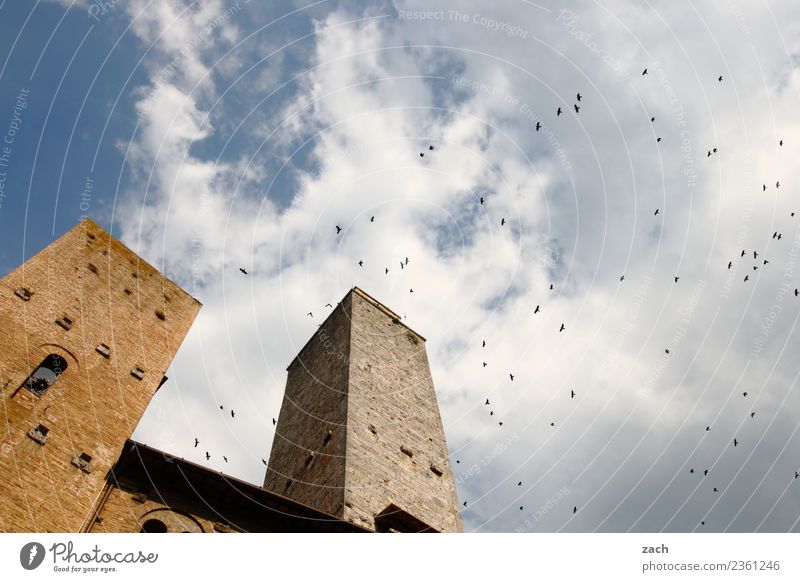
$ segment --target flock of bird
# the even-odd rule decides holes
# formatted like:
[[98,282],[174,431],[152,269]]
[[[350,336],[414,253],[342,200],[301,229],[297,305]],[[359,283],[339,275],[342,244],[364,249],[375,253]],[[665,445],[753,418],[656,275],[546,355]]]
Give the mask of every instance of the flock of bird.
[[[756,271],[769,265],[770,261],[763,257],[758,261],[761,254],[756,250],[752,251],[753,260],[752,271]],[[750,251],[743,249],[738,257],[727,262],[727,270],[734,269],[734,260],[744,260]],[[579,91],[576,95],[576,102],[573,106],[576,116],[580,113],[583,102],[583,97]],[[495,412],[491,405],[490,401],[487,397],[484,403],[489,417],[495,417]],[[409,257],[404,257],[398,261],[400,270],[405,270],[410,261]],[[710,158],[718,153],[718,147],[712,147],[707,150],[706,158]],[[338,237],[344,230],[338,223],[335,227],[335,233]],[[542,310],[538,303],[532,311],[532,315],[538,315]],[[772,238],[779,242],[782,237],[782,233],[775,231]],[[365,267],[365,260],[361,257],[356,263],[360,269]],[[574,389],[569,390],[569,399],[575,399],[576,393]],[[488,203],[484,197],[479,197],[478,203],[482,206]],[[672,275],[673,284],[679,284],[680,276]],[[737,448],[740,444],[738,438],[733,438],[732,446]],[[560,106],[556,110],[556,117],[560,117],[564,112]],[[501,217],[500,226],[504,227],[508,222],[505,217]],[[383,269],[385,275],[389,275],[390,267],[384,264]],[[561,322],[558,332],[564,332],[566,328],[565,323]],[[510,381],[514,382],[516,375],[512,372],[508,373]],[[656,208],[653,216],[663,215],[660,208]],[[537,133],[542,127],[541,122],[537,121],[535,127]],[[244,276],[250,273],[241,266],[239,270]],[[427,149],[428,153],[435,151],[435,146],[429,145]],[[572,509],[573,516],[579,511],[576,504]],[[703,477],[708,477],[709,469],[705,468],[703,472]],[[750,272],[744,276],[744,282],[749,282]],[[418,158],[424,158],[427,151],[421,151]],[[369,219],[369,223],[374,223],[376,218],[373,214]],[[200,442],[196,437],[193,445],[197,448]],[[656,143],[662,143],[661,136],[656,136]],[[207,450],[205,454],[207,460],[212,459],[210,454]],[[309,311],[306,315],[314,319],[313,311]],[[481,361],[484,369],[489,365],[487,361]],[[781,139],[777,144],[782,148],[785,142]],[[800,294],[800,290],[795,289],[794,294],[797,298]],[[323,307],[333,309],[332,303],[328,303]],[[776,189],[780,188],[780,181],[776,180],[775,185]],[[619,279],[620,283],[626,280],[623,273]],[[713,493],[719,493],[719,487],[713,487]],[[793,479],[798,479],[800,475],[796,470]],[[767,191],[767,184],[762,184],[762,191]],[[744,391],[741,397],[748,398],[748,392]],[[498,419],[497,423],[499,427],[503,427],[503,422]],[[231,419],[235,418],[235,412],[230,410]],[[750,412],[750,418],[755,418],[756,412]],[[650,116],[650,122],[655,123],[655,116]],[[486,341],[483,339],[481,347],[486,348]],[[649,74],[646,67],[641,76]],[[665,353],[670,355],[670,349],[665,347]],[[720,76],[716,80],[721,83],[724,77]],[[691,468],[688,473],[695,474],[695,469]],[[272,422],[274,428],[277,422],[273,417]],[[711,426],[706,426],[705,431],[711,431]],[[705,520],[701,520],[699,525],[706,525]],[[469,502],[464,501],[462,506],[467,507]],[[262,464],[267,465],[267,461],[261,458]],[[555,422],[551,421],[550,426],[555,428]],[[524,505],[520,505],[518,510],[524,510]],[[519,481],[516,486],[521,487],[523,483]],[[553,291],[554,285],[550,284],[549,289]],[[409,293],[414,293],[413,288],[409,288]],[[460,460],[456,458],[456,464],[461,464]],[[227,457],[223,456],[224,462],[228,462]],[[791,217],[795,217],[795,212],[791,212]],[[220,406],[220,410],[224,410],[224,406]]]

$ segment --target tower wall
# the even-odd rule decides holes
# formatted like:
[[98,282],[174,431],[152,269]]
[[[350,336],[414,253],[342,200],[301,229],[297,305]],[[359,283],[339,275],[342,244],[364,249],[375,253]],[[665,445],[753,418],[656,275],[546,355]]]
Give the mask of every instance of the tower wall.
[[[287,385],[265,482],[265,488],[372,530],[407,528],[461,531],[462,527],[443,429],[428,363],[424,339],[399,321],[399,316],[356,287],[340,303],[288,368]],[[376,525],[375,517],[392,505],[394,516],[389,516],[390,527]],[[329,430],[334,431],[327,446],[322,443]]]
[[351,303],[348,297],[337,306],[289,366],[285,393],[277,425],[264,486],[269,490],[338,517],[342,517],[344,504],[346,427]]
[[[104,485],[106,474],[118,456],[125,441],[135,429],[200,308],[199,303],[88,218],[19,267],[0,280],[0,478],[0,531],[80,531]],[[21,385],[50,353],[67,366],[41,397]],[[29,437],[29,430],[41,424],[50,430],[43,445]],[[71,463],[82,452],[92,457],[87,472]],[[56,322],[66,316],[72,322],[67,330]],[[31,292],[28,301],[16,295],[22,288]],[[106,356],[95,350],[101,343],[109,347]]]

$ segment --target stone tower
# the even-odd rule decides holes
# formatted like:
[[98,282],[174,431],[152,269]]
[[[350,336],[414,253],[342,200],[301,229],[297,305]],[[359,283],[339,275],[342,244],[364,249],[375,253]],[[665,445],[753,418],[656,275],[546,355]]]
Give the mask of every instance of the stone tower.
[[266,489],[373,531],[425,531],[460,532],[463,528],[440,415],[425,349],[425,339],[402,323],[399,316],[363,291],[354,287],[341,301],[288,367],[287,383],[264,485]]
[[104,486],[106,476],[163,380],[165,372],[201,307],[197,301],[90,220],[86,219],[0,281],[0,408],[2,432],[0,443],[0,532],[48,532],[82,531]]

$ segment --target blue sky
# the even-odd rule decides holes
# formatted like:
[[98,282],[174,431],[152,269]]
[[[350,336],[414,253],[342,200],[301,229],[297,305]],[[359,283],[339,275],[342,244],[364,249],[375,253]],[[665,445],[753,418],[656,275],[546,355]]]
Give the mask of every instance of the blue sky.
[[[325,314],[324,310],[357,284],[394,309],[428,340],[428,350],[446,431],[467,529],[480,531],[799,531],[799,397],[796,366],[800,232],[796,211],[800,30],[791,2],[725,4],[594,2],[474,2],[460,7],[426,2],[209,2],[127,0],[105,3],[59,0],[24,3],[0,2],[0,133],[6,135],[19,109],[0,211],[0,272],[6,273],[88,214],[203,302],[204,308],[134,437],[146,443],[260,484],[285,381],[285,367]],[[219,415],[219,404],[249,412],[240,424]],[[715,484],[695,479],[691,469],[708,468]],[[192,445],[195,434],[213,454],[210,462]]]

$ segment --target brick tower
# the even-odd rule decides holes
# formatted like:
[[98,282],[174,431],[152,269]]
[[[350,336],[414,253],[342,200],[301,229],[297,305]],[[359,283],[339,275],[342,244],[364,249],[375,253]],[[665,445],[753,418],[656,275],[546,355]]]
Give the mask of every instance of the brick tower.
[[461,532],[462,526],[453,477],[423,337],[401,323],[399,316],[363,291],[354,287],[341,301],[288,367],[287,382],[264,485],[266,489],[373,531],[424,531]]
[[88,218],[19,267],[0,280],[0,496],[0,532],[48,531],[58,532],[83,530],[105,484],[106,475],[142,416],[200,308],[199,303]]

